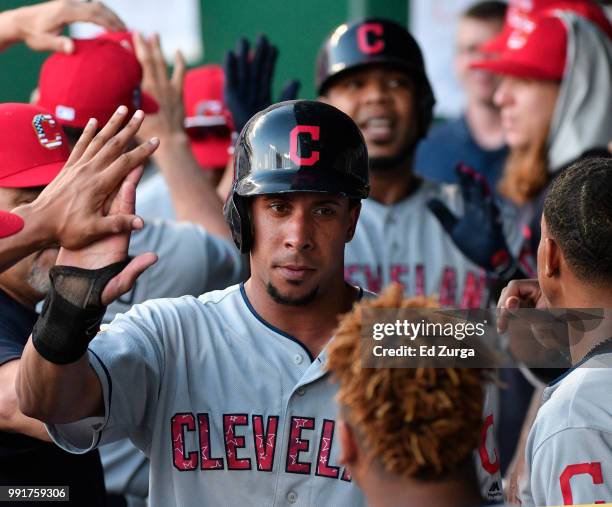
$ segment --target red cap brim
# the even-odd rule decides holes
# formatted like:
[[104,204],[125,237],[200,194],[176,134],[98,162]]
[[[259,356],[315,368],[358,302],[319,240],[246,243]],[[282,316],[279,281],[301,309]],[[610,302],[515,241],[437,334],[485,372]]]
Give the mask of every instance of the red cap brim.
[[219,137],[211,137],[210,139],[202,140],[192,140],[191,145],[192,151],[198,163],[203,169],[207,170],[224,169],[229,159],[228,148],[231,143],[230,139]]
[[521,61],[502,57],[498,59],[484,60],[471,63],[469,68],[486,70],[494,74],[507,75],[524,79],[550,80],[555,81],[562,79],[562,75],[556,73],[552,73],[541,67],[527,64]]
[[24,226],[24,221],[20,216],[4,211],[0,211],[0,238],[4,238],[15,234],[22,230]]
[[53,180],[65,165],[65,161],[36,166],[27,170],[14,174],[5,177],[0,179],[0,188],[24,188],[46,186]]

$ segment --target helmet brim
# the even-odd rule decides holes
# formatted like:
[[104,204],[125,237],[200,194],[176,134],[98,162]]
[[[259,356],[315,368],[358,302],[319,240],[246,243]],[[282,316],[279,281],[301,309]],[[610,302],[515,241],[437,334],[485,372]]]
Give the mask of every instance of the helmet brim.
[[235,193],[244,197],[260,195],[280,194],[296,192],[317,192],[362,199],[367,198],[370,186],[348,175],[340,175],[336,172],[330,171],[326,173],[324,169],[314,171],[310,168],[302,169],[272,170],[259,170],[240,181],[236,184]]

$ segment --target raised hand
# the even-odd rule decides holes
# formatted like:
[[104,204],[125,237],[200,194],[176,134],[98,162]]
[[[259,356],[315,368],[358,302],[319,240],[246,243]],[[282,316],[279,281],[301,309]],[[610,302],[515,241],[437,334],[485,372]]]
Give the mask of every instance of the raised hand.
[[7,11],[0,15],[0,49],[18,41],[22,41],[32,49],[39,51],[53,51],[71,54],[74,50],[74,43],[69,37],[62,35],[62,31],[65,26],[74,22],[89,22],[97,24],[111,31],[125,30],[125,25],[113,11],[99,2],[85,2],[74,0],[56,0]]
[[90,120],[63,169],[30,205],[33,219],[43,221],[45,244],[58,243],[67,249],[78,249],[101,237],[141,228],[144,222],[132,212],[108,214],[112,200],[127,176],[156,150],[159,143],[158,139],[151,139],[125,154],[124,151],[137,132],[144,118],[143,111],[137,111],[125,126],[127,108],[121,105],[102,130],[96,135],[97,121]]
[[133,37],[136,55],[143,69],[142,89],[156,99],[159,105],[159,111],[152,115],[147,115],[137,137],[144,140],[153,137],[158,137],[164,142],[167,138],[184,132],[184,126],[183,85],[186,68],[186,64],[182,53],[178,50],[175,56],[172,77],[168,76],[167,66],[162,51],[159,35],[155,34],[149,39],[145,39],[140,33],[134,33]]
[[[238,42],[236,51],[227,51],[224,64],[225,80],[224,100],[232,114],[234,125],[234,130],[240,132],[249,119],[255,114],[273,103],[271,90],[278,51],[276,47],[270,44],[266,37],[262,35],[257,40],[253,54],[251,53],[249,42],[243,38]],[[284,86],[277,102],[296,99],[300,84],[298,80],[292,80]]]
[[[100,204],[99,211],[106,219],[111,220],[117,217],[134,216],[136,186],[142,175],[142,163],[151,155],[158,145],[158,139],[153,139],[142,144],[127,153],[123,153],[129,141],[134,137],[144,118],[142,111],[137,111],[125,127],[120,130],[121,119],[126,113],[120,108],[98,135],[92,139],[90,133],[85,132],[75,147],[68,163],[74,158],[80,162],[97,160],[108,167],[105,172],[121,171],[124,175],[120,188],[111,194]],[[100,239],[91,243],[84,247],[75,249],[61,248],[57,260],[57,265],[72,266],[90,270],[101,268],[127,259],[131,228],[109,231]],[[106,305],[130,289],[138,276],[158,259],[154,253],[145,253],[133,259],[119,274],[109,281],[102,294],[102,304]]]
[[464,203],[464,213],[462,217],[456,217],[440,199],[432,199],[428,201],[427,206],[432,211],[455,244],[467,258],[490,273],[501,275],[514,264],[504,235],[502,222],[499,209],[483,175],[464,165],[460,164],[457,168],[460,186]]

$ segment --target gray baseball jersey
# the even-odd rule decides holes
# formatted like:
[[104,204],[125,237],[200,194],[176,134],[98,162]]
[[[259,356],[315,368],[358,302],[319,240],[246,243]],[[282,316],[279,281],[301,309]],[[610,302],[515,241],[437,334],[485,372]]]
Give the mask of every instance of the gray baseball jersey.
[[140,276],[131,290],[109,306],[104,321],[109,323],[117,314],[126,312],[134,304],[161,297],[179,297],[185,295],[197,296],[205,292],[226,287],[240,281],[243,273],[243,266],[241,256],[232,242],[211,234],[200,226],[187,222],[176,222],[168,220],[151,220],[143,229],[133,233],[130,241],[129,254],[133,256],[150,251],[155,252],[159,258],[158,262]]
[[166,181],[161,172],[158,171],[146,181],[140,184],[137,189],[136,209],[136,213],[145,219],[151,218],[172,219],[176,218],[175,210]]
[[525,454],[527,465],[526,479],[521,485],[520,497],[524,507],[548,505],[569,505],[607,503],[612,502],[612,388],[612,352],[592,357],[580,367],[573,369],[563,378],[544,390],[543,403],[538,412],[527,441]]
[[335,437],[337,408],[334,399],[336,388],[325,372],[326,350],[315,358],[295,339],[264,321],[251,306],[241,285],[199,296],[154,300],[133,307],[127,314],[119,315],[90,345],[90,362],[102,384],[106,416],[48,428],[56,442],[68,451],[84,452],[98,445],[128,437],[150,457],[150,506],[256,506],[365,506],[365,500],[345,469],[338,464],[339,443]]
[[[364,200],[354,239],[347,245],[345,259],[345,274],[348,281],[376,293],[392,282],[399,282],[405,289],[406,295],[437,295],[442,306],[469,308],[483,307],[488,297],[485,272],[466,257],[455,245],[435,216],[426,206],[428,200],[435,197],[445,203],[459,217],[463,212],[463,201],[459,186],[424,180],[417,191],[407,198],[393,205],[385,205],[371,199]],[[504,209],[504,232],[513,254],[517,255],[523,242],[520,231],[510,209]]]
[[[158,253],[159,261],[139,277],[132,290],[110,305],[104,317],[104,322],[110,322],[117,313],[126,313],[132,305],[154,298],[190,295],[194,296],[237,283],[242,275],[241,257],[233,243],[210,234],[201,227],[191,223],[160,220],[150,220],[142,230],[133,232],[128,253],[133,256],[150,251]],[[105,483],[109,492],[128,496],[132,503],[147,496],[148,461],[145,456],[126,439],[100,448],[100,453],[105,475]]]

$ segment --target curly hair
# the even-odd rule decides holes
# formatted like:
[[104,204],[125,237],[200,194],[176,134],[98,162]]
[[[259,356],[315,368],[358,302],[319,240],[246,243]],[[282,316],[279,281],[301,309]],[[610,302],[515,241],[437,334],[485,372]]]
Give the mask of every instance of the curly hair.
[[394,475],[422,479],[434,479],[455,471],[478,445],[482,428],[484,370],[453,368],[361,368],[360,345],[362,314],[363,308],[437,308],[433,300],[422,297],[403,299],[401,287],[396,284],[391,286],[377,299],[362,302],[342,318],[334,338],[330,344],[327,367],[339,385],[337,399],[348,419],[363,442],[368,460],[375,460],[384,467],[385,471]]

